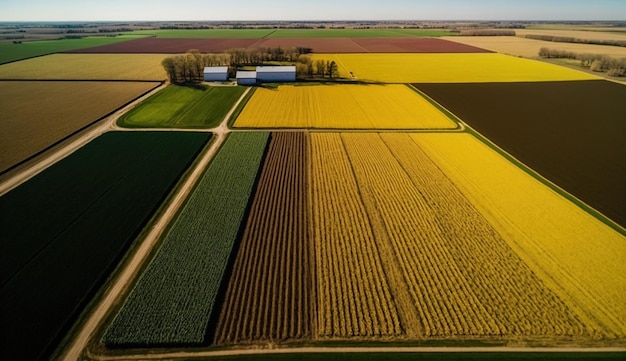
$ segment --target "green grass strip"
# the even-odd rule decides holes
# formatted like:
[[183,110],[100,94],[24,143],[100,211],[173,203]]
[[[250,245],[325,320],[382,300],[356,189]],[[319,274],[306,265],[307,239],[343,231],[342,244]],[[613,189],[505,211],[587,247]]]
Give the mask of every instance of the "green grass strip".
[[142,275],[103,337],[103,342],[110,346],[198,345],[205,342],[208,324],[233,246],[242,222],[264,153],[269,133],[232,133],[203,175],[165,237],[159,251]]
[[106,45],[136,39],[137,36],[125,35],[113,37],[102,36],[94,37],[87,37],[79,39],[70,39],[48,40],[25,42],[18,44],[8,43],[0,44],[0,64],[16,61],[43,55],[80,49]]
[[119,119],[118,126],[133,128],[211,128],[219,125],[233,105],[239,98],[245,89],[245,87],[192,85],[187,86],[171,85],[150,97]]

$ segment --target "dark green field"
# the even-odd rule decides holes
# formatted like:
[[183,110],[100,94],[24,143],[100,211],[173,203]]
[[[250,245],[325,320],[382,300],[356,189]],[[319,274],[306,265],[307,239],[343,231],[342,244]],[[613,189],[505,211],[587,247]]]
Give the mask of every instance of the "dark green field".
[[0,265],[1,269],[0,290],[0,314],[3,330],[0,347],[0,360],[30,360],[43,358],[52,351],[87,303],[102,284],[133,241],[210,137],[209,133],[111,132],[101,136],[20,186],[0,197]]
[[417,88],[424,92],[500,147],[537,172],[613,220],[621,226],[626,228],[626,140],[626,119],[623,104],[626,97],[626,86],[603,80],[520,83],[441,84],[415,84]]
[[84,48],[88,48],[122,42],[137,38],[137,36],[127,35],[128,36],[107,37],[103,36],[97,37],[89,37],[78,39],[66,39],[26,42],[19,44],[7,43],[9,44],[0,44],[0,64],[38,56],[67,51]]
[[131,128],[209,128],[217,126],[223,119],[234,104],[239,98],[245,89],[244,87],[212,87],[200,85],[186,86],[171,85],[165,89],[147,99],[138,106],[119,119],[118,125]]

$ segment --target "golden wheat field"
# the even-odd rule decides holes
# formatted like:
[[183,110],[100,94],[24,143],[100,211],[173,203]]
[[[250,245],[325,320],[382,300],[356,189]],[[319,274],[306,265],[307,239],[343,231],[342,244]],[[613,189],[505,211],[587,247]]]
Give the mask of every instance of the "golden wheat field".
[[[510,172],[516,168],[470,135],[375,133],[361,134],[353,133],[311,135],[310,166],[311,233],[316,246],[318,311],[318,333],[321,338],[378,337],[414,338],[460,336],[503,336],[610,337],[623,335],[620,312],[610,313],[607,306],[620,307],[624,304],[623,273],[624,238],[593,218],[587,217],[568,201],[549,193],[541,183],[524,173]],[[501,197],[509,197],[510,207],[501,210],[488,196],[476,197],[472,187],[490,187],[491,181],[478,177],[474,180],[461,179],[459,175],[479,173],[489,167],[490,173],[499,174]],[[565,277],[563,270],[573,270],[572,262],[580,265],[607,262],[588,281],[601,283],[595,287],[585,282],[575,288]],[[498,219],[532,218],[538,210],[525,207],[525,203],[541,206],[548,221],[536,231],[528,224],[497,224]],[[568,242],[607,243],[614,255],[608,258],[605,250],[579,249],[584,255],[569,255],[564,246],[554,246]],[[443,156],[432,156],[438,152],[445,155],[464,154],[467,165],[461,168]],[[591,302],[603,292],[611,296],[605,301]],[[552,246],[519,245],[530,240],[538,244],[546,243]],[[561,219],[563,213],[575,218],[577,223]],[[571,231],[577,227],[588,230],[575,236]],[[590,296],[583,294],[591,286]]]
[[234,123],[235,127],[262,128],[320,128],[335,129],[339,128],[356,129],[366,128],[377,129],[455,128],[456,124],[415,91],[404,85],[363,85],[301,86],[283,85],[276,88],[258,88]]
[[626,238],[602,223],[500,156],[469,134],[421,134],[411,136],[441,168],[508,244],[532,269],[580,318],[594,332],[612,337],[624,337],[626,333]]
[[156,80],[161,81],[168,78],[160,62],[168,55],[156,54],[54,54],[0,65],[0,79],[36,79],[47,80],[51,79],[68,80]]
[[596,76],[543,62],[494,53],[479,53],[475,54],[316,54],[312,57],[314,62],[321,59],[335,61],[338,65],[340,76],[365,81],[396,83],[443,82],[441,83],[492,82],[558,81],[600,79]]

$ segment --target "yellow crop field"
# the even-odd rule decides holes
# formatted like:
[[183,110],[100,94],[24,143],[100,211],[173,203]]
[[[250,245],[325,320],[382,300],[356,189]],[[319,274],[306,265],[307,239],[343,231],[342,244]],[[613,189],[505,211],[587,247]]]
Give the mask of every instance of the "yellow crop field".
[[[316,329],[319,337],[379,336],[402,335],[397,307],[393,299],[391,282],[400,275],[395,274],[386,274],[382,258],[386,256],[377,249],[377,243],[355,180],[339,134],[312,134],[309,152],[309,182],[308,191],[309,203],[314,205],[309,213],[310,234],[315,244],[317,268],[317,304],[318,316]],[[405,302],[411,301],[406,297]]]
[[618,337],[626,337],[626,238],[591,216],[503,158],[469,134],[421,134],[411,136],[443,170],[510,246],[555,293],[597,334]]
[[234,123],[235,127],[266,128],[282,127],[295,128],[362,129],[360,128],[376,129],[455,128],[457,125],[416,92],[403,85],[325,85],[299,86],[283,85],[276,89],[258,88]]
[[31,79],[88,80],[165,80],[167,77],[160,61],[168,55],[156,54],[55,54],[24,60],[17,62],[0,65],[0,78],[7,79]]
[[364,81],[372,81],[392,83],[409,83],[430,82],[453,83],[478,82],[502,82],[557,81],[599,79],[598,77],[582,72],[534,60],[519,58],[502,54],[490,53],[458,54],[453,54],[313,54],[313,62],[320,59],[333,60],[338,64],[340,76],[348,78],[353,78]]
[[[595,305],[575,303],[554,289],[555,285],[521,249],[511,243],[525,230],[514,227],[494,226],[494,217],[483,212],[493,205],[483,200],[466,196],[467,187],[458,185],[462,180],[447,174],[456,171],[451,164],[431,155],[439,150],[429,144],[422,149],[423,141],[436,137],[451,143],[464,137],[476,140],[476,144],[463,142],[445,154],[464,153],[470,161],[468,168],[483,161],[478,141],[466,134],[451,138],[446,134],[352,133],[312,133],[311,139],[309,182],[311,232],[316,249],[318,288],[318,332],[321,337],[385,336],[394,335],[398,338],[418,339],[428,337],[468,336],[529,337],[538,336],[589,337],[615,335],[611,325],[594,321],[603,314]],[[559,200],[534,198],[540,205]],[[554,262],[555,258],[545,258],[544,263]],[[615,282],[604,278],[604,284]],[[523,191],[513,196],[524,197]],[[560,233],[557,226],[551,232]],[[397,311],[397,321],[392,317]]]

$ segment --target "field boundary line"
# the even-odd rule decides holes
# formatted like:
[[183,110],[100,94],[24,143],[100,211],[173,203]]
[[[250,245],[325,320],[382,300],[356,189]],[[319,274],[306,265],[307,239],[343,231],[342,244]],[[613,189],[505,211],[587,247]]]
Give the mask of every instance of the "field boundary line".
[[[122,106],[114,110],[108,114],[92,122],[42,150],[8,169],[0,173],[0,177],[40,156],[45,157],[21,171],[3,181],[0,185],[0,197],[13,189],[32,178],[46,169],[72,153],[99,136],[111,130],[114,130],[113,126],[117,121],[117,119],[135,106],[140,102],[167,86],[167,82],[161,82],[161,84]],[[68,145],[64,146],[48,155],[44,154],[67,140],[71,141]],[[80,135],[75,140],[71,140],[72,136]],[[86,134],[78,135],[82,132]]]
[[443,354],[448,353],[523,353],[527,354],[538,353],[597,353],[626,352],[626,348],[615,347],[607,348],[576,348],[572,347],[564,348],[536,347],[498,347],[493,347],[313,347],[262,349],[246,349],[211,351],[183,352],[160,353],[154,354],[150,353],[140,354],[111,356],[88,354],[91,359],[102,361],[135,360],[186,359],[196,359],[211,357],[218,357],[277,354],[294,354],[321,353],[326,354],[365,353],[439,353]]

